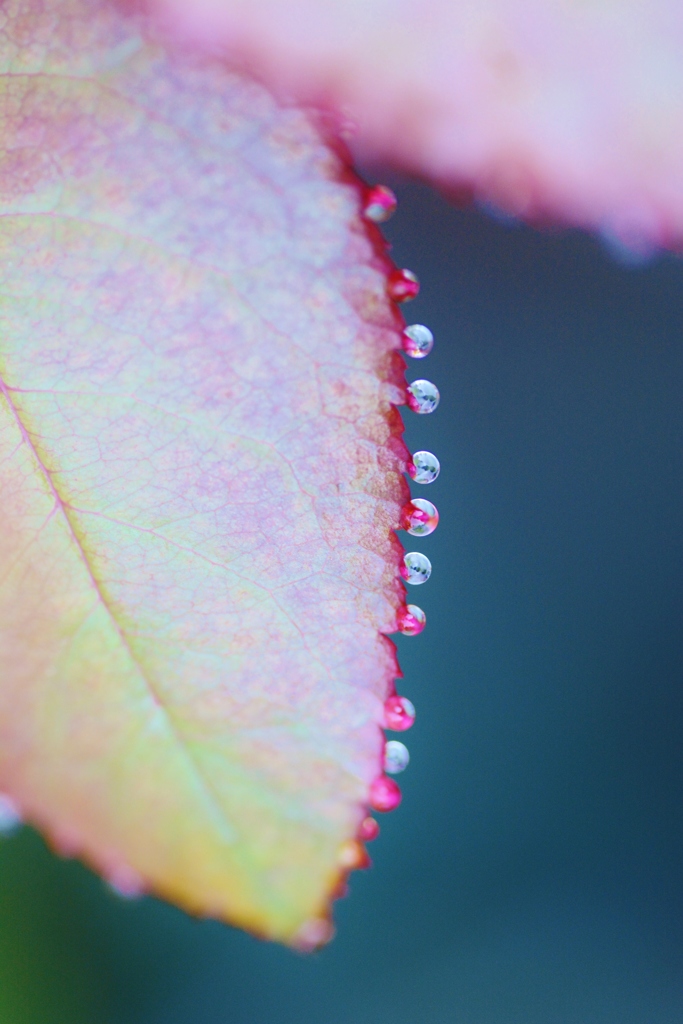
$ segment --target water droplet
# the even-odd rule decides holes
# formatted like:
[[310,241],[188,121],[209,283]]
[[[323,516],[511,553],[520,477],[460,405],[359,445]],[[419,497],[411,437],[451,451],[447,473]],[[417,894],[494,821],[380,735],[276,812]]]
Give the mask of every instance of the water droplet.
[[407,747],[402,742],[395,740],[390,740],[385,744],[384,765],[384,770],[390,774],[398,774],[405,770],[409,763],[410,757]]
[[382,775],[374,780],[370,788],[369,801],[371,805],[376,811],[385,812],[393,810],[400,804],[402,797],[400,789],[398,785],[392,778]]
[[403,348],[407,355],[412,358],[419,359],[426,357],[432,350],[434,342],[434,338],[432,333],[425,325],[415,324],[406,327],[403,332]]
[[422,498],[414,498],[402,509],[401,525],[408,533],[414,536],[427,536],[434,532],[439,522],[439,516],[438,511],[432,503]]
[[411,701],[404,697],[395,695],[388,698],[384,705],[385,728],[395,731],[405,731],[411,727],[414,723],[416,715],[415,708]]
[[344,139],[349,140],[358,134],[359,128],[358,122],[354,120],[347,111],[342,110],[337,129],[338,134]]
[[376,223],[380,223],[388,220],[394,213],[397,207],[397,200],[393,191],[385,185],[377,185],[367,190],[365,197],[365,202],[363,210],[363,214],[367,219]]
[[16,804],[10,797],[5,794],[0,793],[0,834],[8,835],[15,831],[22,823],[22,817]]
[[124,864],[119,864],[110,868],[106,873],[106,880],[109,887],[114,893],[124,899],[131,900],[141,897],[145,892],[146,887],[143,878],[135,870]]
[[370,859],[362,843],[357,840],[350,840],[342,844],[339,851],[338,860],[339,866],[348,871],[370,867]]
[[380,826],[374,818],[367,816],[361,823],[358,833],[359,839],[365,841],[373,841],[379,834],[380,830]]
[[330,899],[334,901],[346,898],[349,894],[350,890],[347,880],[348,874],[343,873],[339,875],[336,883],[330,893]]
[[417,277],[412,271],[405,269],[396,269],[389,275],[387,283],[387,288],[389,296],[394,302],[401,303],[413,299],[418,295],[420,287]]
[[432,568],[430,560],[423,554],[418,552],[410,552],[405,554],[403,564],[400,568],[400,574],[406,582],[412,585],[418,585],[422,584],[428,580],[431,574]]
[[329,942],[334,937],[334,928],[331,922],[324,918],[313,918],[303,923],[292,940],[294,947],[304,952],[311,952]]
[[58,854],[66,858],[72,858],[77,856],[81,853],[82,847],[82,843],[78,831],[67,826],[53,826],[50,833],[50,840],[53,850]]
[[428,414],[433,412],[437,408],[440,398],[439,392],[435,385],[429,381],[425,380],[417,380],[408,385],[407,390],[407,404],[413,412],[420,414]]
[[417,606],[412,604],[408,604],[398,609],[397,615],[397,627],[400,632],[405,635],[410,636],[418,635],[425,628],[426,622],[426,616],[423,610]]
[[418,451],[412,455],[412,464],[408,468],[409,474],[414,481],[419,484],[428,484],[434,482],[438,477],[440,470],[440,463],[436,456],[427,451]]

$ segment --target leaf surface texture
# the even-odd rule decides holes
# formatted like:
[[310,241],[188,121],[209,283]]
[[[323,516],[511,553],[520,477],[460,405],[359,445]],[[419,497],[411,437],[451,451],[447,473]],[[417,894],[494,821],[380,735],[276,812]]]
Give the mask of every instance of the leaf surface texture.
[[397,671],[390,632],[402,597],[395,526],[406,492],[400,418],[391,403],[402,400],[396,312],[385,296],[386,261],[359,217],[359,190],[316,115],[278,105],[264,88],[222,66],[148,39],[141,25],[102,2],[20,0],[6,5],[0,47],[0,697],[0,786],[61,850],[81,856],[123,890],[149,888],[196,913],[216,916],[290,942],[305,922],[325,914],[330,893],[339,880],[338,850],[356,831],[382,752],[381,706]]

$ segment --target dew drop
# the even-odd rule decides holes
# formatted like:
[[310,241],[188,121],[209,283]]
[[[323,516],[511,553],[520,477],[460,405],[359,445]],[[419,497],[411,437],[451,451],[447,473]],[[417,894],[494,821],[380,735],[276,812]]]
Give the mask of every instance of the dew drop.
[[435,385],[429,381],[425,380],[417,380],[408,385],[407,390],[407,404],[413,412],[420,414],[428,414],[433,412],[437,408],[440,398],[439,392]]
[[410,534],[414,536],[427,536],[434,532],[439,522],[439,516],[438,511],[432,503],[424,499],[414,498],[402,509],[401,526]]
[[349,886],[347,882],[347,874],[342,873],[338,878],[336,884],[330,892],[330,899],[335,901],[339,899],[345,899],[349,894]]
[[367,220],[377,223],[381,223],[388,220],[394,213],[397,207],[397,200],[393,191],[385,185],[377,185],[367,190],[365,197],[365,202],[363,210],[363,214]]
[[418,295],[420,287],[417,277],[412,271],[405,269],[396,269],[389,275],[387,283],[387,288],[389,296],[394,302],[401,303],[413,299]]
[[408,468],[408,473],[415,482],[419,484],[428,484],[434,482],[438,477],[440,470],[440,463],[436,456],[427,451],[418,451],[412,455],[412,463]]
[[412,358],[419,359],[426,357],[432,350],[434,342],[434,338],[432,333],[425,325],[415,324],[406,327],[403,332],[403,348],[407,355]]
[[417,606],[412,604],[408,604],[398,609],[397,615],[397,627],[400,632],[405,635],[410,636],[418,635],[425,628],[426,622],[426,616],[423,610]]
[[400,574],[407,583],[413,585],[419,585],[425,583],[429,578],[431,574],[432,568],[430,560],[423,554],[418,552],[409,552],[404,555],[403,564],[400,568]]
[[334,937],[334,928],[331,922],[324,918],[313,918],[303,923],[293,938],[293,945],[303,952],[311,952],[329,942]]
[[6,794],[0,793],[0,834],[8,835],[15,831],[22,823],[22,818],[16,803]]
[[82,845],[79,833],[68,826],[53,826],[50,835],[51,846],[57,854],[65,858],[72,858],[78,856],[82,849]]
[[405,731],[411,727],[414,723],[416,715],[415,708],[411,701],[404,697],[393,695],[387,699],[384,705],[384,712],[385,728],[395,731]]
[[407,747],[402,742],[395,740],[390,740],[385,744],[384,763],[384,770],[390,774],[398,774],[405,770],[409,763],[410,757]]
[[363,841],[371,841],[377,838],[380,832],[380,826],[374,818],[367,816],[361,823],[358,833],[359,839]]
[[135,870],[124,864],[120,864],[111,867],[106,873],[106,881],[110,889],[121,898],[128,900],[134,900],[144,895],[146,887],[143,878]]
[[393,810],[400,804],[402,797],[400,789],[398,785],[392,778],[382,775],[374,780],[370,788],[369,801],[371,805],[376,811],[385,812]]
[[362,843],[357,840],[349,840],[340,847],[338,858],[338,862],[339,866],[348,871],[370,867],[370,859]]
[[357,122],[346,112],[342,112],[340,120],[337,129],[339,136],[348,141],[358,134],[359,126]]

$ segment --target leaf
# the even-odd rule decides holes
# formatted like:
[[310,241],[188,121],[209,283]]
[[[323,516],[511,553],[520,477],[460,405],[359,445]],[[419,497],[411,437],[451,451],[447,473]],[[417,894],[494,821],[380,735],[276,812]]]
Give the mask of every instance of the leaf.
[[387,159],[451,187],[471,187],[476,195],[523,217],[549,216],[602,230],[636,248],[656,244],[680,244],[683,240],[683,151],[680,128],[683,117],[683,16],[675,0],[598,0],[592,3],[537,0],[428,0],[419,3],[371,1],[351,4],[331,0],[153,0],[175,20],[258,70],[274,85],[302,97],[332,103],[358,125],[357,148],[372,158]]
[[343,874],[339,850],[356,832],[380,764],[382,704],[398,671],[389,633],[403,599],[396,527],[407,490],[398,402],[404,400],[395,309],[385,296],[387,262],[359,216],[359,186],[313,114],[278,106],[262,87],[213,63],[145,39],[141,25],[103,2],[20,0],[6,7],[0,55],[3,122],[0,176],[0,786],[61,851],[81,856],[124,892],[150,888],[195,913],[213,915],[290,943],[323,933],[328,900]]

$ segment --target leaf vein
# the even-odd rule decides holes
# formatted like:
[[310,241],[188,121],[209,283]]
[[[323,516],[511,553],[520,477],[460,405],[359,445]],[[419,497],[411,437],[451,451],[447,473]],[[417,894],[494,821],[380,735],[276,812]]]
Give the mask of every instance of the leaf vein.
[[131,662],[147,689],[154,703],[163,713],[169,732],[188,763],[220,825],[230,841],[234,839],[233,830],[206,777],[191,750],[176,727],[171,713],[162,700],[152,680],[143,667],[116,615],[90,563],[87,552],[69,513],[69,507],[62,497],[54,480],[54,474],[50,471],[24,422],[5,382],[4,375],[0,374],[0,392],[4,397],[25,443],[33,455],[55,502],[51,517],[58,507],[63,515],[74,544],[98,599],[107,612],[116,633]]

